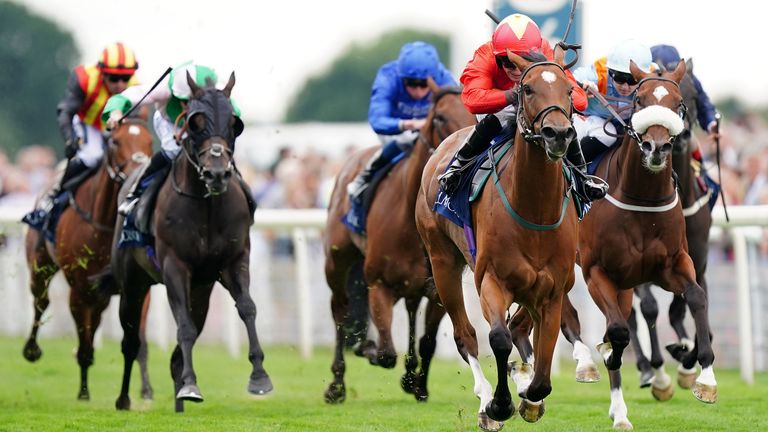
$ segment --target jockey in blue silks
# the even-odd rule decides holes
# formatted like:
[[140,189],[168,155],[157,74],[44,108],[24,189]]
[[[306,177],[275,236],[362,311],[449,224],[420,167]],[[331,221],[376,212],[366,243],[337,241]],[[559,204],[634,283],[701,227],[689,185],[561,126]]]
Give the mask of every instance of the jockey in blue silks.
[[457,81],[440,61],[437,51],[433,45],[420,41],[407,43],[401,48],[398,59],[385,64],[379,69],[372,86],[368,117],[370,125],[378,135],[383,147],[372,156],[365,167],[347,187],[351,199],[358,202],[372,179],[374,174],[400,154],[412,148],[418,135],[419,130],[423,127],[431,105],[431,92],[427,85],[427,78],[431,77],[438,86],[458,86]]

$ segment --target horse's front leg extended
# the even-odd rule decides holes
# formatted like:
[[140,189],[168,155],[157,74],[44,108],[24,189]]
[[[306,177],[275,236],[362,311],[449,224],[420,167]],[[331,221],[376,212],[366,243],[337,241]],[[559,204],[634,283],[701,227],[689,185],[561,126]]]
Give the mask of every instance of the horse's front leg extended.
[[391,329],[392,325],[393,307],[395,301],[392,288],[380,280],[370,284],[369,297],[368,296],[371,318],[379,334],[378,346],[374,356],[369,354],[368,359],[371,364],[380,366],[386,368],[392,368],[396,365],[397,357],[393,342]]
[[201,393],[196,384],[196,376],[193,368],[192,355],[192,349],[200,331],[194,323],[191,314],[190,284],[191,276],[188,267],[169,250],[162,261],[163,275],[163,281],[167,289],[168,299],[177,327],[177,342],[181,350],[183,365],[181,375],[181,388],[176,395],[177,399],[202,402],[203,398]]
[[249,342],[248,358],[252,364],[252,372],[249,379],[248,390],[251,394],[263,395],[273,391],[273,385],[263,366],[264,354],[259,342],[255,326],[256,312],[256,306],[249,293],[250,280],[249,271],[249,256],[247,248],[238,259],[234,260],[222,274],[222,284],[229,292],[234,300],[237,311],[246,328]]
[[508,419],[514,412],[507,376],[507,363],[513,347],[511,334],[506,324],[506,313],[511,301],[511,295],[501,287],[494,277],[487,272],[482,279],[480,291],[480,299],[484,316],[490,325],[489,342],[496,361],[497,373],[497,384],[493,399],[486,405],[486,412],[491,419],[501,421]]

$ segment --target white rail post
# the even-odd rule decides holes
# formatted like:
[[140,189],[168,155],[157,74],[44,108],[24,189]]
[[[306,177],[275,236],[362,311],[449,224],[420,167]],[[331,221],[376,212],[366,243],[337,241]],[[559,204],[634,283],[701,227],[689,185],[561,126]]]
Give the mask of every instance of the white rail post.
[[733,228],[732,232],[737,282],[737,291],[739,322],[739,342],[740,364],[741,378],[750,385],[754,384],[754,352],[753,345],[749,279],[748,270],[748,259],[746,237],[742,228]]
[[300,351],[303,359],[307,359],[311,357],[313,348],[312,343],[312,330],[311,301],[309,267],[309,259],[305,228],[294,228],[292,232],[296,265],[296,287],[299,330]]

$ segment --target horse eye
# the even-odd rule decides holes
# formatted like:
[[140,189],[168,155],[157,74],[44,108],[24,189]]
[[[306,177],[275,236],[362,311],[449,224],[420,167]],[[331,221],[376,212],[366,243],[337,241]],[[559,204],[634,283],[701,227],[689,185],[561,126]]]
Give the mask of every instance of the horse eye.
[[205,120],[204,116],[200,114],[195,114],[191,119],[189,123],[189,128],[190,132],[195,133],[199,133],[203,131],[205,127]]
[[529,96],[533,94],[534,93],[532,88],[530,86],[526,85],[524,85],[523,88],[524,94],[527,96]]

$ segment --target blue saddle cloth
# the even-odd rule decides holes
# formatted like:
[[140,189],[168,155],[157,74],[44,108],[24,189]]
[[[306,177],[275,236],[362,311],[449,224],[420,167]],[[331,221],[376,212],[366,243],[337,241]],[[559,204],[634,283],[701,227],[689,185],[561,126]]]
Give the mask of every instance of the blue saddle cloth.
[[21,221],[27,224],[32,228],[41,232],[46,240],[51,242],[55,242],[55,236],[57,225],[62,213],[69,203],[71,192],[65,190],[59,193],[52,201],[51,209],[48,211],[39,208],[35,209],[23,216]]
[[[149,233],[145,233],[138,229],[136,221],[138,210],[140,206],[138,204],[134,206],[129,215],[124,218],[122,228],[118,242],[118,248],[125,248],[152,247],[154,243],[154,237]],[[148,189],[155,179],[159,176],[160,172],[156,172],[142,181],[141,185],[139,185],[140,189],[149,193]]]
[[342,223],[351,231],[357,234],[365,235],[366,231],[367,217],[367,213],[373,200],[374,195],[377,187],[384,177],[395,165],[408,156],[411,152],[401,152],[388,163],[373,173],[369,187],[364,191],[361,199],[357,201],[348,196],[350,203],[350,208],[341,218]]

